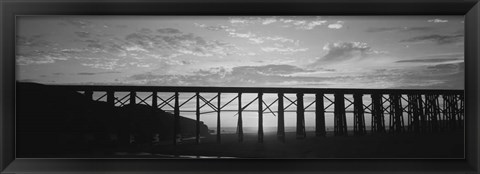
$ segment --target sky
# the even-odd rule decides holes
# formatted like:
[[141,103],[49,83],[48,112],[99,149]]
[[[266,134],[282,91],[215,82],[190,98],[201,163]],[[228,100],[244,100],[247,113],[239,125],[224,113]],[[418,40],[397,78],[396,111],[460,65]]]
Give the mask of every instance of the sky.
[[19,16],[17,20],[16,52],[17,80],[49,84],[124,85],[173,86],[226,86],[336,88],[367,88],[430,89],[464,89],[464,16]]

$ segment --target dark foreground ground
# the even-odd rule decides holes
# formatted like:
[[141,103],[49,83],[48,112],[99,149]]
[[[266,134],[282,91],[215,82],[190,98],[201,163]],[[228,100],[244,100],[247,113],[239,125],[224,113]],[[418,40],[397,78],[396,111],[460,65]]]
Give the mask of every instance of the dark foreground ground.
[[340,137],[336,136],[319,137],[315,137],[313,132],[309,132],[306,139],[296,139],[295,133],[287,133],[285,142],[277,141],[276,133],[271,133],[265,134],[264,143],[257,143],[257,134],[244,134],[244,142],[238,142],[236,134],[232,134],[222,135],[222,141],[219,145],[215,140],[215,136],[203,138],[200,144],[193,142],[185,141],[175,146],[169,145],[157,145],[153,147],[141,147],[125,149],[98,149],[94,154],[68,155],[70,157],[81,157],[136,158],[464,158],[464,136],[462,131],[455,132],[446,132],[417,135],[413,134],[385,135],[345,136]]

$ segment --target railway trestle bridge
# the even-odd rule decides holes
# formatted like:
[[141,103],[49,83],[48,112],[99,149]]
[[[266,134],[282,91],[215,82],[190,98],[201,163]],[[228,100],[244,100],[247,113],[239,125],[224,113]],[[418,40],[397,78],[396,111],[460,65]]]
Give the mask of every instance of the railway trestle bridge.
[[[216,141],[221,143],[221,112],[234,112],[237,119],[237,129],[238,141],[243,141],[243,112],[258,112],[258,142],[263,142],[264,135],[263,124],[264,113],[271,114],[277,117],[277,136],[280,141],[285,141],[285,112],[296,112],[296,138],[306,138],[305,123],[305,112],[313,112],[315,116],[315,136],[326,136],[325,113],[334,113],[334,136],[348,136],[346,113],[353,113],[353,136],[360,136],[369,133],[386,133],[397,134],[405,132],[423,133],[428,132],[445,131],[463,128],[464,124],[464,90],[422,90],[400,89],[354,89],[320,88],[268,88],[246,87],[186,87],[160,86],[97,86],[75,85],[53,85],[56,87],[76,91],[95,101],[105,101],[112,106],[123,106],[129,104],[142,104],[150,106],[154,109],[160,109],[174,113],[174,134],[173,144],[177,143],[176,138],[181,128],[179,122],[180,112],[193,112],[196,116],[196,142],[200,143],[200,115],[210,113],[217,113],[216,134]],[[180,110],[187,102],[195,102],[195,110]],[[244,104],[242,98],[244,94],[255,95],[254,99]],[[371,114],[370,131],[366,127],[365,114]],[[264,101],[264,94],[275,95],[275,100],[270,102]],[[233,96],[230,100],[222,101],[221,95]],[[309,95],[313,100],[305,102],[304,95]],[[248,109],[253,103],[257,104],[256,109]],[[236,104],[237,109],[225,108]],[[184,99],[180,99],[180,95],[190,95]],[[291,106],[296,106],[293,111]],[[210,111],[202,111],[206,108]]]

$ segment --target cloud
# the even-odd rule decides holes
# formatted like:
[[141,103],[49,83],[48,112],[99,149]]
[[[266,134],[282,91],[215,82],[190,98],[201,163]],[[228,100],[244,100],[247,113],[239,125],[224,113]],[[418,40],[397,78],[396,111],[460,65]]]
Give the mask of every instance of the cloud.
[[440,58],[442,59],[438,58],[440,59],[417,59],[401,60],[395,62],[398,63],[429,63],[446,62],[459,60],[463,60],[462,59],[456,58]]
[[[183,55],[193,55],[202,57],[207,56],[212,56],[216,55],[221,56],[225,56],[230,54],[236,50],[236,47],[233,45],[228,43],[215,40],[211,41],[195,35],[191,33],[184,33],[177,29],[169,28],[157,29],[158,34],[154,33],[141,33],[139,32],[130,34],[126,36],[127,45],[130,45],[130,48],[134,47],[137,50],[141,50],[156,51],[162,53],[163,56],[176,55],[176,56]],[[238,37],[246,37],[242,35]]]
[[327,23],[329,21],[325,20],[322,20],[320,17],[316,16],[315,17],[311,16],[299,16],[283,17],[279,17],[273,16],[275,17],[233,17],[229,19],[230,24],[235,25],[248,25],[255,24],[268,25],[276,23],[279,23],[284,24],[284,27],[292,27],[296,29],[305,30],[311,30],[317,27],[317,26],[321,26]]
[[161,28],[163,29],[158,29],[157,32],[164,34],[181,34],[182,32],[180,30],[172,28]]
[[449,21],[445,19],[440,19],[436,18],[438,19],[432,19],[426,21],[428,22],[430,22],[433,23],[431,22],[436,23],[445,23]]
[[323,78],[311,77],[305,77],[291,76],[291,74],[301,72],[311,72],[295,66],[287,65],[272,65],[254,66],[242,66],[234,67],[228,70],[222,67],[211,68],[209,69],[199,70],[189,75],[174,75],[154,74],[149,72],[130,76],[127,80],[130,80],[131,83],[137,83],[145,85],[183,86],[260,86],[287,86],[291,87],[293,83],[301,85],[318,84]]
[[401,60],[395,62],[398,63],[418,63],[422,64],[427,63],[442,63],[456,61],[463,61],[464,59],[464,53],[444,53],[442,54],[435,54],[417,57],[413,59]]
[[238,17],[234,18],[230,18],[229,21],[232,24],[248,24],[253,22],[252,20],[254,19],[250,18],[245,18]]
[[118,71],[107,71],[105,72],[94,72],[96,73],[88,72],[82,72],[76,74],[78,75],[92,75],[107,74],[111,74],[122,73]]
[[357,57],[365,57],[370,54],[373,54],[373,50],[371,48],[367,43],[359,42],[338,42],[336,43],[327,43],[323,48],[324,51],[327,51],[327,54],[322,57],[321,60],[328,61],[340,61],[350,59]]
[[337,21],[337,22],[333,24],[330,24],[329,23],[328,28],[333,29],[339,29],[343,27],[344,22],[342,21]]
[[273,52],[283,54],[292,54],[298,52],[303,52],[308,50],[308,48],[295,48],[282,46],[278,46],[276,47],[262,47],[261,50],[265,52]]
[[45,39],[45,35],[39,35],[23,36],[17,35],[16,38],[16,43],[18,47],[47,47],[53,45],[53,43]]
[[78,31],[74,32],[75,35],[81,38],[86,38],[90,37],[90,33],[85,31]]
[[206,29],[212,31],[219,31],[231,29],[229,26],[223,25],[209,26],[205,24],[202,24],[194,23],[195,26],[198,27]]
[[[302,87],[345,88],[387,88],[410,89],[463,89],[463,84],[462,80],[463,72],[463,63],[459,63],[455,65],[449,64],[409,67],[409,69],[395,68],[391,68],[377,69],[369,71],[359,71],[348,73],[333,71],[325,72],[318,72],[291,65],[281,64],[274,64],[258,66],[239,66],[227,69],[220,67],[199,70],[188,75],[179,75],[155,74],[150,72],[133,75],[127,79],[128,83],[132,83],[142,85],[183,86],[208,86],[269,87]],[[310,75],[310,74],[327,73],[327,75],[322,76]]]
[[419,31],[428,31],[434,29],[430,27],[371,27],[367,29],[366,32],[402,32]]
[[444,72],[446,71],[457,70],[461,67],[460,66],[459,64],[438,64],[436,65],[429,66],[427,67],[429,70],[440,71]]
[[[420,66],[417,71],[413,71],[409,74],[405,75],[404,79],[408,79],[411,83],[399,87],[402,88],[410,88],[414,87],[414,88],[437,89],[464,89],[465,75],[464,62],[458,62],[456,63],[441,63],[430,65],[424,66]],[[420,84],[424,83],[426,85],[420,86],[414,83],[418,83]]]
[[21,50],[16,52],[16,61],[17,65],[41,64],[48,64],[53,63],[60,60],[61,61],[68,60],[68,58],[64,53],[60,52],[48,51],[39,50],[25,51]]
[[119,68],[133,68],[138,67],[142,68],[163,67],[167,65],[182,65],[188,62],[176,57],[187,55],[205,57],[215,56],[220,57],[236,54],[240,55],[245,54],[238,49],[235,45],[229,43],[216,40],[209,40],[191,33],[186,33],[174,28],[162,28],[153,30],[146,27],[122,37],[110,37],[105,38],[93,37],[94,33],[84,32],[76,32],[74,36],[84,38],[82,39],[76,39],[75,47],[68,47],[57,45],[61,48],[43,48],[46,44],[40,36],[30,37],[18,37],[19,46],[17,54],[17,64],[21,65],[54,63],[59,60],[68,60],[72,59],[80,61],[81,65],[99,69],[115,70]]
[[277,19],[275,18],[265,18],[262,22],[263,25],[266,25],[277,22]]
[[[318,70],[322,69],[332,69],[344,72],[353,72],[360,73],[377,69],[383,66],[388,66],[393,62],[394,58],[388,55],[388,52],[376,50],[372,48],[367,43],[361,42],[349,41],[351,42],[338,42],[328,43],[323,46],[323,51],[326,52],[323,56],[317,57],[312,61],[306,65],[309,69],[310,68]],[[373,65],[372,62],[376,62]]]
[[420,43],[431,42],[435,43],[439,45],[448,44],[460,43],[464,41],[464,36],[463,34],[449,35],[431,34],[433,35],[429,35],[419,36],[403,40],[399,41],[405,43]]
[[89,28],[93,27],[93,23],[87,20],[79,18],[71,17],[67,18],[64,18],[60,24],[65,25],[71,25],[82,29]]
[[[298,46],[299,44],[299,40],[295,40],[280,36],[258,36],[255,34],[251,32],[243,33],[236,32],[234,29],[227,29],[228,34],[230,37],[243,38],[250,40],[252,43],[257,44],[261,44],[269,41],[273,42],[277,42],[293,44]],[[205,27],[208,28],[208,26]]]
[[311,30],[319,26],[323,25],[329,21],[325,20],[320,20],[320,18],[317,18],[312,20],[310,19],[281,19],[280,21],[287,25],[284,26],[286,27],[290,27],[290,24],[294,26],[294,28],[302,30]]
[[[320,26],[328,22],[325,20],[314,20],[316,21],[311,21],[305,24],[301,23],[303,24],[298,27],[299,29],[310,30],[314,29],[316,26]],[[341,25],[340,23],[339,25]]]

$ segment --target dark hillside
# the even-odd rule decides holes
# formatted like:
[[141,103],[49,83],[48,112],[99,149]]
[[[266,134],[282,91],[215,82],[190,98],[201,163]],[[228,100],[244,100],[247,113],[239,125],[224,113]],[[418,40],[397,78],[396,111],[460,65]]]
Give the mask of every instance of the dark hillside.
[[[151,144],[155,135],[158,135],[157,139],[161,141],[172,141],[173,133],[173,115],[160,109],[153,110],[150,106],[137,104],[120,107],[109,106],[106,102],[93,101],[87,98],[83,95],[74,91],[68,91],[46,85],[31,83],[17,83],[16,100],[16,114],[17,154],[19,157],[32,155],[36,156],[71,153],[89,153],[96,149],[106,149],[113,150],[118,147],[129,147],[133,145],[147,144]],[[190,137],[195,135],[195,120],[183,117],[180,117],[181,133],[183,137]],[[202,123],[201,126],[201,135],[204,136],[208,135],[208,127]]]

